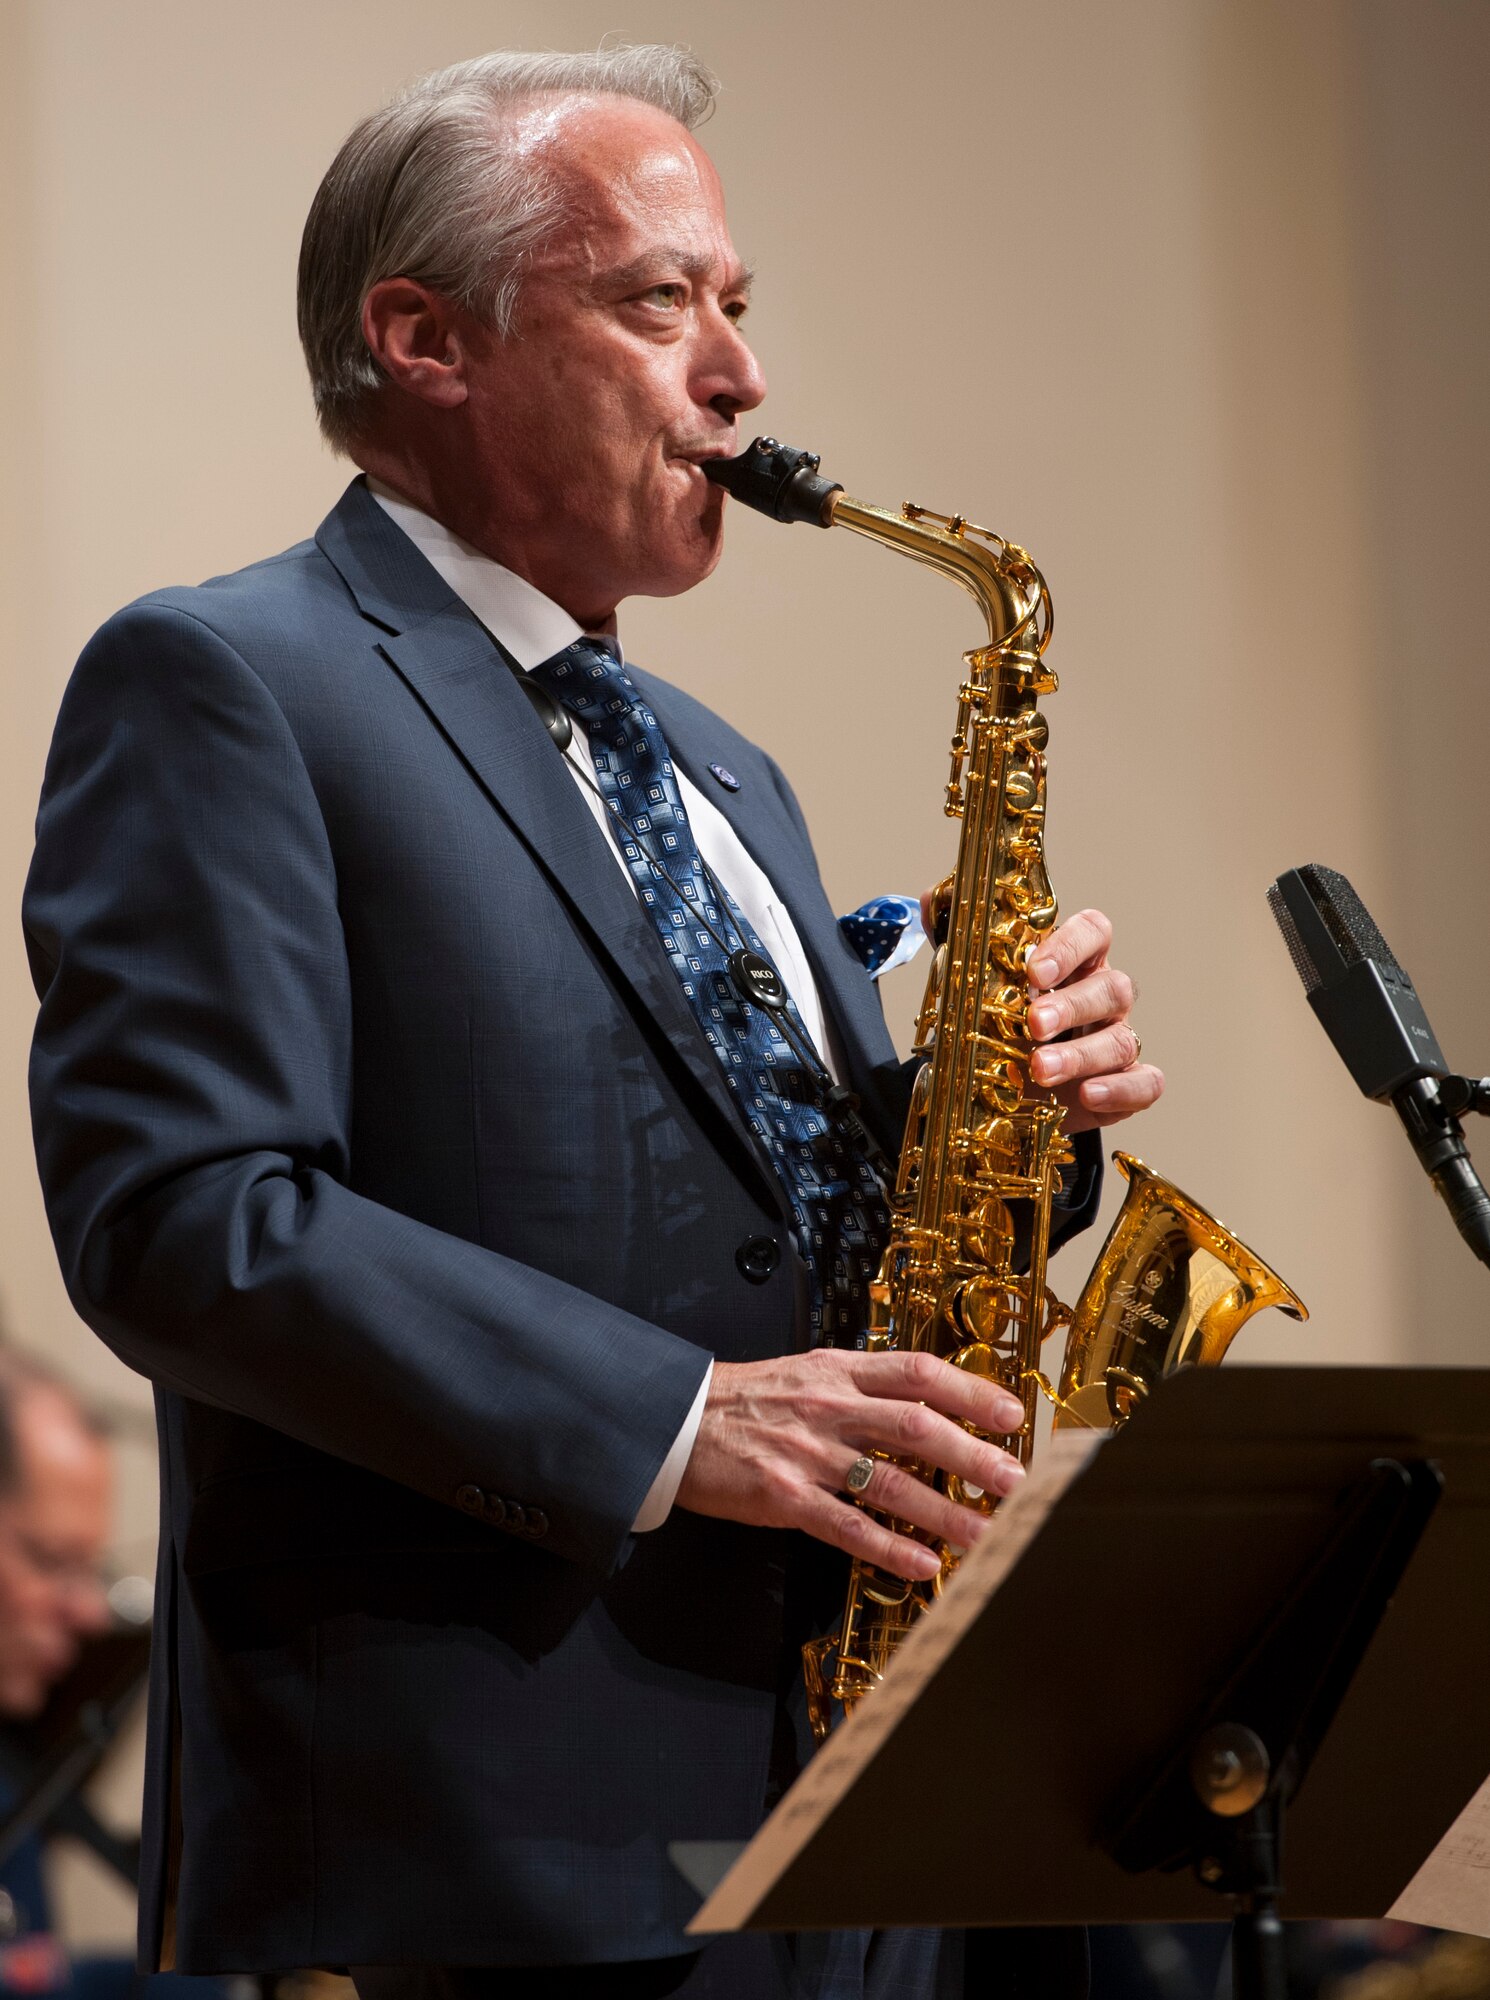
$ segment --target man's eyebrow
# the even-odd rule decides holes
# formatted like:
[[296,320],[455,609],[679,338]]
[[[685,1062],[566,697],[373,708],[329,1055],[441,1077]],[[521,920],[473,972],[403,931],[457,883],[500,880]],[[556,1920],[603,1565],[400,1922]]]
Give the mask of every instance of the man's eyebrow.
[[[706,281],[712,277],[714,266],[711,260],[694,252],[664,247],[624,265],[599,274],[597,288],[607,291],[627,291],[644,285],[649,281],[664,282],[663,273],[676,272],[694,282]],[[721,289],[731,295],[748,298],[756,275],[750,267],[739,264]]]

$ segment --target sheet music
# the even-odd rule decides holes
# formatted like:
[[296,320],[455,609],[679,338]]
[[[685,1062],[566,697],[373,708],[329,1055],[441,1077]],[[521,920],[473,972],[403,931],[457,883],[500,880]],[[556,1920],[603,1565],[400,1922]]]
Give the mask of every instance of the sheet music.
[[1485,1781],[1387,1913],[1389,1918],[1490,1938],[1490,1781]]
[[808,1842],[863,1767],[878,1753],[929,1679],[952,1652],[1039,1531],[1063,1494],[1090,1462],[1107,1434],[1072,1430],[1055,1433],[1042,1450],[1032,1473],[999,1508],[997,1532],[986,1533],[957,1569],[938,1604],[901,1643],[881,1685],[830,1736],[690,1924],[689,1935],[733,1930],[743,1927],[771,1887]]

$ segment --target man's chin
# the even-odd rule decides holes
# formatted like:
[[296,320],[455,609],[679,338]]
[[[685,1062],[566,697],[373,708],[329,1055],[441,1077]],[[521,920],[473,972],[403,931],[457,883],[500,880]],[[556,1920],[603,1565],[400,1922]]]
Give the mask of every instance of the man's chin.
[[674,571],[658,577],[652,584],[633,590],[629,595],[663,598],[684,594],[706,580],[717,566],[719,556],[717,551],[707,564],[693,567],[686,572]]
[[11,1679],[0,1681],[0,1720],[29,1721],[38,1716],[45,1705],[50,1686],[41,1680],[18,1676]]
[[724,530],[722,513],[711,512],[687,524],[659,564],[657,582],[640,594],[662,597],[683,594],[708,578],[718,565],[723,552]]

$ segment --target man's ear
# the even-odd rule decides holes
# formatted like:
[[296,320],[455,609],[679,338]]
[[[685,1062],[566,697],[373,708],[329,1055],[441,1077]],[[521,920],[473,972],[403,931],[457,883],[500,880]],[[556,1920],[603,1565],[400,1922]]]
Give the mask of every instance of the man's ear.
[[406,277],[382,279],[370,289],[362,309],[362,332],[369,349],[388,380],[411,395],[438,408],[454,408],[465,401],[468,393],[466,374],[467,353],[458,309],[440,294]]

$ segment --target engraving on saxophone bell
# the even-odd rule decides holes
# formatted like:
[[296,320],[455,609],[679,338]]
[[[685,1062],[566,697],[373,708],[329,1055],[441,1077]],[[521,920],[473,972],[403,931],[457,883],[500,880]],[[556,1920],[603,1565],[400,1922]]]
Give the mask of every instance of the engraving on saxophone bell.
[[[987,642],[963,653],[944,809],[960,823],[955,871],[936,893],[935,954],[914,1032],[914,1050],[926,1059],[915,1083],[892,1203],[892,1231],[871,1290],[869,1347],[925,1350],[1015,1391],[1026,1420],[1006,1441],[1013,1457],[1027,1465],[1035,1447],[1033,1412],[1041,1394],[1055,1404],[1054,1424],[1110,1429],[1139,1407],[1151,1384],[1177,1365],[1218,1362],[1243,1321],[1266,1304],[1306,1317],[1294,1293],[1190,1198],[1125,1153],[1114,1156],[1131,1186],[1075,1309],[1064,1307],[1045,1286],[1053,1203],[1072,1155],[1061,1105],[1029,1078],[1028,958],[1059,915],[1043,854],[1048,726],[1036,703],[1058,685],[1044,658],[1054,617],[1045,580],[1025,550],[957,515],[940,515],[909,502],[899,511],[854,500],[773,440],[765,457],[710,462],[709,476],[776,519],[805,518],[811,504],[823,526],[844,527],[942,574],[976,601]],[[819,1737],[879,1683],[901,1640],[934,1604],[963,1551],[933,1541],[942,1568],[929,1584],[911,1584],[856,1561],[838,1628],[803,1649],[811,1726]],[[1058,1389],[1040,1371],[1041,1343],[1058,1328],[1068,1329]],[[994,1499],[946,1480],[943,1489],[991,1511]]]
[[[1111,1294],[1112,1302],[1117,1307],[1119,1321],[1125,1331],[1130,1331],[1141,1322],[1167,1332],[1171,1324],[1170,1316],[1154,1307],[1147,1297],[1138,1298],[1133,1281],[1121,1280],[1116,1283]],[[1162,1280],[1158,1272],[1146,1272],[1139,1281],[1146,1293],[1151,1293]]]

